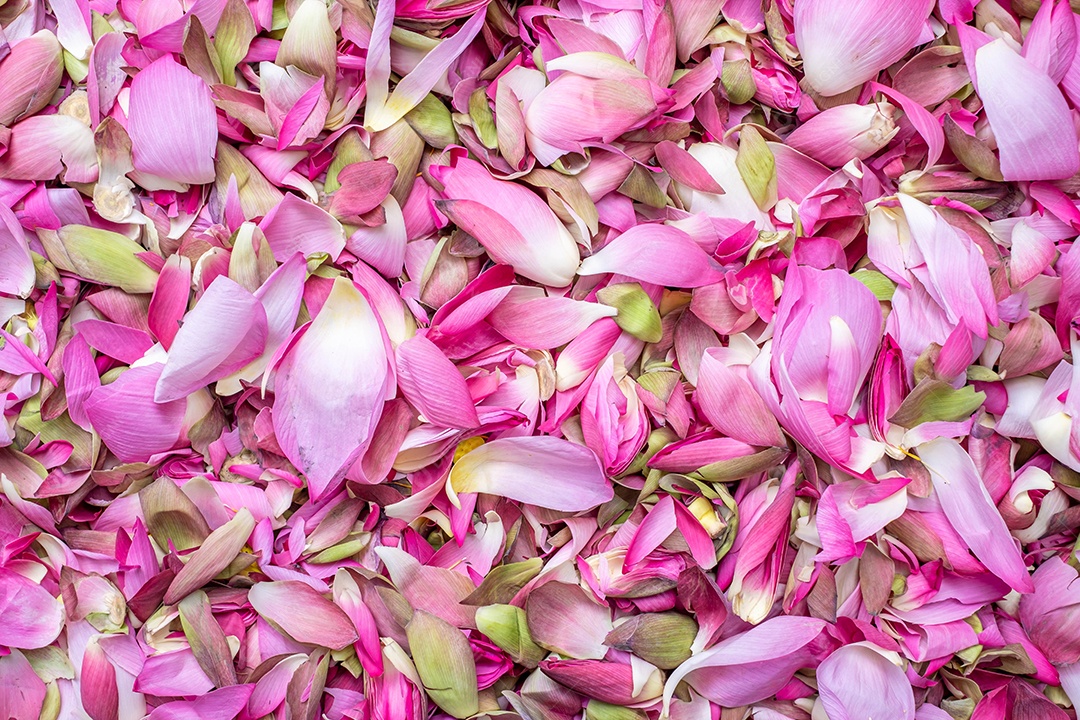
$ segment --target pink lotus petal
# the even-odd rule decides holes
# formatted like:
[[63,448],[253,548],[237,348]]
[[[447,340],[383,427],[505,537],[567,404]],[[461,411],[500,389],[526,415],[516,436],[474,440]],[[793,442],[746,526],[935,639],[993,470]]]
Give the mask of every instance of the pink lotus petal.
[[613,273],[625,275],[641,281],[663,285],[685,287],[697,287],[717,282],[721,277],[705,252],[683,231],[671,226],[646,224],[629,229],[603,247],[600,251],[584,260],[579,271],[583,275]]
[[456,493],[484,493],[503,496],[517,501],[542,507],[573,512],[592,508],[611,499],[613,492],[592,451],[564,440],[551,437],[509,437],[489,442],[470,452],[455,464],[450,477],[450,483]]
[[153,395],[164,366],[157,364],[127,369],[112,383],[98,387],[91,392],[84,402],[85,413],[107,447],[119,458],[128,462],[144,462],[152,455],[171,449],[180,438],[188,403],[184,399],[161,404],[154,402]]
[[168,402],[184,397],[242,367],[262,352],[265,346],[267,334],[266,312],[262,304],[241,286],[226,277],[218,277],[209,286],[196,305],[186,316],[169,352],[169,356],[155,388],[155,402]]
[[930,473],[935,490],[949,521],[979,559],[992,572],[1019,592],[1033,592],[1034,586],[1019,550],[997,510],[970,457],[954,440],[940,438],[919,446],[918,453]]
[[4,617],[4,622],[0,624],[0,644],[13,648],[30,649],[45,647],[54,641],[60,633],[64,622],[63,609],[59,601],[40,585],[13,571],[0,567],[0,609]]
[[806,652],[804,648],[817,637],[825,626],[823,621],[811,618],[779,616],[743,633],[727,638],[709,649],[696,655],[673,671],[666,684],[664,694],[665,702],[669,702],[677,684],[684,680],[699,693],[713,702],[730,707],[749,704],[768,697],[789,681],[794,672],[804,664]]
[[978,89],[999,149],[1002,174],[1006,180],[1053,180],[1072,176],[1080,167],[1080,153],[1069,110],[1059,89],[1045,73],[1008,47],[1003,40],[997,40],[980,47],[976,53],[975,65],[979,81]]
[[417,335],[397,347],[398,384],[406,398],[420,411],[429,422],[446,427],[468,429],[480,425],[466,382],[457,369],[430,340],[423,336]]
[[348,617],[342,610],[304,583],[290,581],[257,583],[248,593],[248,600],[257,612],[280,627],[294,639],[300,642],[335,649],[343,648],[357,640],[357,633]]
[[5,692],[0,695],[0,715],[9,718],[34,718],[40,715],[46,695],[46,687],[22,653],[13,649],[8,655],[0,658],[0,687],[5,687]]
[[216,115],[209,89],[199,78],[167,55],[152,63],[136,76],[131,85],[128,131],[132,141],[133,162],[137,170],[174,182],[197,184],[213,182],[215,177],[214,158],[216,153],[217,127]]
[[871,644],[852,644],[841,648],[828,657],[817,669],[818,686],[822,703],[830,718],[838,720],[852,720],[875,717],[902,720],[916,720],[915,701],[910,683],[902,670]]
[[259,223],[259,228],[266,237],[274,256],[279,262],[287,260],[297,252],[307,256],[319,253],[326,253],[335,261],[345,246],[345,234],[340,222],[319,207],[304,201],[292,194],[286,194],[284,199],[271,210]]
[[[355,460],[362,455],[373,434],[387,390],[393,388],[393,379],[388,375],[387,352],[382,328],[369,303],[350,281],[339,277],[319,313],[311,324],[298,332],[277,368],[275,376],[274,427],[278,442],[289,459],[306,476],[312,497],[318,498],[339,482]],[[332,425],[325,424],[328,417],[335,419]]]
[[496,261],[510,265],[521,275],[553,287],[563,287],[569,284],[577,268],[580,256],[573,238],[558,219],[535,194],[518,185],[494,179],[478,162],[463,158],[441,172],[440,179],[445,187],[443,193],[447,201],[437,204],[441,211],[479,241]]
[[904,56],[923,37],[925,24],[934,5],[933,1],[921,0],[913,3],[902,0],[886,0],[871,7],[857,0],[810,0],[795,6],[794,21],[797,43],[804,62],[804,71],[811,85],[822,95],[836,95],[875,77],[879,72]]

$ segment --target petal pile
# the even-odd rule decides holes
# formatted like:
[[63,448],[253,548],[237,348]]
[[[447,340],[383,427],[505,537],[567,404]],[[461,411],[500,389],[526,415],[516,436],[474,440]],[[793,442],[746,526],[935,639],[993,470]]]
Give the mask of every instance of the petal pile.
[[14,0],[0,4],[0,718],[18,720],[448,720],[1075,720],[1080,703],[1080,105],[1080,4],[1060,0]]

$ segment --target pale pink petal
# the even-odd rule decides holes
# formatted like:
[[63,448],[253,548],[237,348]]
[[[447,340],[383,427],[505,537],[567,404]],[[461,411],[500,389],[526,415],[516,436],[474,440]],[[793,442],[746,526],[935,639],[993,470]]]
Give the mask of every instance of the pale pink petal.
[[155,402],[165,402],[180,399],[244,366],[264,350],[267,334],[267,322],[265,308],[252,294],[227,277],[219,276],[209,286],[196,305],[186,316],[169,352],[169,356],[155,389]]
[[805,0],[795,4],[794,17],[795,37],[803,62],[803,70],[812,87],[823,95],[836,95],[876,77],[879,72],[903,57],[920,39],[934,4],[933,0],[884,0],[871,4],[856,0]]
[[501,438],[485,444],[462,457],[453,467],[449,481],[456,493],[484,493],[542,507],[573,512],[593,508],[611,499],[614,493],[592,451],[563,439],[545,436]]
[[132,82],[129,105],[128,133],[131,137],[133,160],[136,170],[179,183],[202,184],[213,182],[215,178],[214,160],[217,140],[217,117],[210,90],[200,78],[174,60],[171,55],[165,55],[152,63],[136,75]]
[[506,297],[488,316],[488,320],[495,329],[509,340],[525,347],[538,348],[552,348],[568,343],[597,321],[617,314],[617,309],[598,303],[578,301],[565,297],[548,297],[540,288],[524,287],[514,287]]
[[980,47],[975,55],[979,95],[985,105],[986,115],[998,146],[1002,174],[1006,180],[1054,180],[1068,177],[1080,170],[1080,152],[1070,110],[1061,92],[1051,78],[999,39]]
[[324,252],[333,260],[337,259],[346,244],[344,230],[340,222],[324,210],[290,193],[286,193],[284,199],[271,210],[259,223],[259,228],[264,234],[276,260],[282,263],[298,252],[306,256]]
[[915,720],[915,701],[911,686],[903,670],[869,644],[860,643],[842,647],[827,658],[817,669],[819,695],[830,720],[862,720],[866,717],[897,720]]
[[17,719],[26,718],[32,720],[40,716],[46,695],[46,686],[34,671],[24,655],[17,650],[11,650],[9,654],[0,658],[0,687],[5,688],[4,692],[0,693],[0,716]]
[[273,420],[278,442],[288,458],[306,476],[312,497],[317,498],[341,480],[353,462],[363,454],[375,428],[388,388],[393,386],[393,379],[388,374],[387,353],[383,330],[366,298],[346,278],[338,278],[315,320],[298,334],[278,366],[274,383],[275,393]]
[[521,275],[553,287],[563,287],[569,284],[577,270],[580,256],[574,239],[555,215],[539,197],[519,184],[497,180],[477,161],[461,158],[452,167],[436,168],[438,178],[445,186],[443,194],[447,201],[435,203],[443,213],[482,244],[494,260],[510,265]]
[[982,481],[971,458],[954,439],[939,438],[918,447],[917,453],[930,472],[936,494],[949,521],[977,558],[993,573],[1019,592],[1033,592],[1034,586],[1018,547]]
[[665,702],[669,702],[679,682],[685,681],[704,697],[723,706],[732,707],[753,703],[768,697],[785,685],[796,671],[808,661],[803,648],[817,637],[826,626],[824,621],[807,617],[778,616],[764,622],[748,631],[728,638],[709,649],[697,654],[677,668],[669,677],[664,692]]
[[0,292],[17,297],[27,297],[33,289],[35,278],[34,264],[22,229],[16,217],[6,205],[0,204]]
[[0,567],[0,614],[4,618],[0,626],[0,645],[22,649],[33,649],[45,647],[57,638],[64,624],[63,607],[58,599],[37,583],[11,570]]

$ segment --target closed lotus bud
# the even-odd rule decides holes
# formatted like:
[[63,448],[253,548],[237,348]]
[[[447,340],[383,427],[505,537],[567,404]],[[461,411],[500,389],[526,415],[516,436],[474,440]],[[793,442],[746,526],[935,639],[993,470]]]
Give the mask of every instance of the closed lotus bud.
[[846,104],[831,108],[815,116],[792,132],[787,139],[788,145],[831,167],[839,167],[854,159],[866,159],[886,145],[899,132],[893,118],[895,108],[886,101],[869,105]]
[[698,625],[691,617],[675,612],[651,613],[635,616],[617,626],[606,638],[605,643],[617,649],[632,653],[662,669],[673,669],[691,656],[691,646],[698,631]]
[[618,474],[627,468],[644,445],[649,431],[649,424],[645,409],[636,392],[636,384],[627,374],[620,356],[610,356],[599,368],[581,404],[581,421],[583,437],[587,446],[594,451],[601,460],[609,474]]
[[61,46],[53,33],[43,29],[15,45],[8,56],[0,64],[0,88],[4,89],[0,97],[0,125],[10,125],[21,119],[35,114],[47,106],[61,83],[64,66]]
[[525,610],[519,607],[502,604],[497,604],[478,608],[476,614],[477,628],[517,663],[529,668],[536,667],[548,652],[534,642],[529,632]]

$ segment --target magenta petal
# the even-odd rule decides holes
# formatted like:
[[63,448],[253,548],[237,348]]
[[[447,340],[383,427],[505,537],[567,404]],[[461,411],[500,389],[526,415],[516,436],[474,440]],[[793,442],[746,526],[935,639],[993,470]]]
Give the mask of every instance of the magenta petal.
[[476,427],[479,423],[474,404],[464,379],[452,362],[426,337],[418,335],[397,346],[398,384],[406,398],[433,424],[464,429]]

